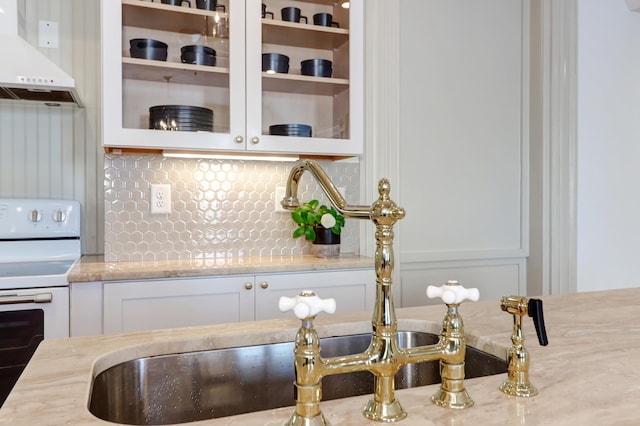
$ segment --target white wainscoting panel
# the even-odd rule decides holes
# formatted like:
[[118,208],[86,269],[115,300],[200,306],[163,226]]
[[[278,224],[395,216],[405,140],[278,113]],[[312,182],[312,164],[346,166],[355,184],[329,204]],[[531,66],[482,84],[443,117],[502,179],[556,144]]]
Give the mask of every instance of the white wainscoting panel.
[[402,262],[410,262],[526,256],[528,248],[528,39],[528,1],[494,0],[484,2],[404,0],[401,4],[401,82],[400,197],[408,215],[400,222]]
[[[480,292],[480,300],[499,300],[501,296],[516,295],[522,295],[526,294],[525,275],[525,261],[521,259],[501,259],[499,260],[489,260],[462,262],[437,262],[409,264],[403,264],[401,275],[401,286],[402,284],[400,306],[405,307],[438,304],[443,302],[439,299],[427,299],[426,294],[426,289],[428,285],[440,286],[449,280],[457,280],[466,288],[478,288]],[[499,309],[498,302],[495,309]]]

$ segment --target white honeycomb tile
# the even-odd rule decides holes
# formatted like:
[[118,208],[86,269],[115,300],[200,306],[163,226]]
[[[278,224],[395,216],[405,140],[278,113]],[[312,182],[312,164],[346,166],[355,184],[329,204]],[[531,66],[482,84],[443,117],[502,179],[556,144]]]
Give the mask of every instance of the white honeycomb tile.
[[[252,161],[229,161],[201,159],[176,159],[150,155],[105,155],[105,261],[157,260],[181,258],[212,259],[223,257],[292,255],[310,252],[310,244],[301,238],[294,240],[291,235],[295,226],[287,214],[273,212],[275,186],[285,184],[292,164]],[[322,165],[337,185],[346,188],[349,202],[359,205],[359,164],[323,161]],[[149,213],[148,187],[154,183],[172,184],[172,215],[159,218]],[[342,252],[358,252],[359,228],[357,222],[349,219],[342,235]],[[312,177],[305,173],[299,184],[299,200],[304,201],[315,198],[328,203]]]

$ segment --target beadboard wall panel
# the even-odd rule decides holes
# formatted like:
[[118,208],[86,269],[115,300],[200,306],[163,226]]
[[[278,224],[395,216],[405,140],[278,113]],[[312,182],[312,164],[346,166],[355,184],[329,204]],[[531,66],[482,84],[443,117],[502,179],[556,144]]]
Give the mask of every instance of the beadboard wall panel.
[[19,33],[34,46],[38,46],[38,21],[44,20],[57,22],[59,27],[59,48],[37,48],[75,79],[84,108],[48,107],[41,104],[6,101],[0,102],[0,198],[56,198],[77,200],[81,203],[83,214],[83,253],[102,253],[104,244],[103,187],[103,156],[98,138],[100,133],[99,106],[100,102],[99,19],[99,0],[27,0],[19,2]]

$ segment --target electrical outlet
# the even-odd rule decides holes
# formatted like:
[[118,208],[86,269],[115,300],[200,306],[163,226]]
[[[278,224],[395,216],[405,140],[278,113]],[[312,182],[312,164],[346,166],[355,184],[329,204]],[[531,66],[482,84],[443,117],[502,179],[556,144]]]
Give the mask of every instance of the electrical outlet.
[[151,184],[150,214],[171,214],[171,185],[167,184]]

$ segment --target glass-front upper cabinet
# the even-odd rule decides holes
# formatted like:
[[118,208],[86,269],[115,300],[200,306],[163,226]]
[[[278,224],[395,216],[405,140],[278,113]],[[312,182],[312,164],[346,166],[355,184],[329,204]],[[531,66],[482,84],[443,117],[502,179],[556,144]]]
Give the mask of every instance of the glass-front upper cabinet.
[[[362,153],[363,115],[363,1],[351,2],[350,9],[326,0],[264,0],[227,0],[223,2],[212,0],[102,0],[103,118],[103,143],[104,147],[194,151],[225,151],[330,155],[358,155]],[[288,59],[287,69],[273,67]]]
[[248,150],[314,154],[361,155],[363,146],[364,82],[363,1],[307,0],[300,1],[282,0],[247,1],[247,114]]
[[110,147],[201,150],[230,150],[244,148],[244,141],[236,142],[230,135],[244,135],[244,68],[244,1],[228,1],[227,6],[215,1],[190,0],[184,1],[102,0],[103,114],[103,145]]

